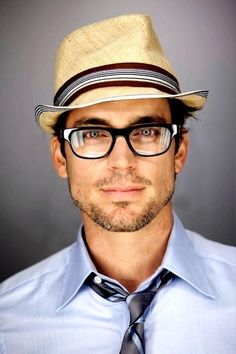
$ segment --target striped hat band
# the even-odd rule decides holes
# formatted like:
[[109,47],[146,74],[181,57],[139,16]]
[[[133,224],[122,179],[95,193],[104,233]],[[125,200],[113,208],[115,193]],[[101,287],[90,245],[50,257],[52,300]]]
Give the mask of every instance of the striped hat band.
[[138,63],[119,63],[113,64],[105,65],[83,71],[67,80],[60,88],[55,95],[54,100],[54,106],[67,106],[82,94],[90,90],[104,87],[119,86],[142,87],[152,87],[168,94],[181,94],[177,79],[167,71],[160,67],[154,65]]

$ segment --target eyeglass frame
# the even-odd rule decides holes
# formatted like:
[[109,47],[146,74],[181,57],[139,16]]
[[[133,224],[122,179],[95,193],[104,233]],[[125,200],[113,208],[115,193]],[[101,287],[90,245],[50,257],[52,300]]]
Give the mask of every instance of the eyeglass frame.
[[[92,160],[99,159],[109,156],[113,149],[115,144],[118,137],[124,137],[126,141],[128,146],[134,155],[144,157],[153,157],[161,155],[167,152],[171,145],[173,138],[178,136],[180,132],[181,126],[180,124],[164,123],[159,124],[157,123],[145,123],[141,124],[137,124],[129,127],[123,128],[118,128],[98,126],[83,126],[72,128],[66,128],[61,131],[59,137],[60,141],[64,140],[68,142],[72,151],[74,155],[80,158]],[[103,130],[107,131],[111,134],[112,140],[110,147],[106,154],[98,157],[87,157],[78,155],[73,149],[70,139],[71,136],[74,131],[89,130],[89,129],[94,130]],[[146,127],[165,127],[170,131],[171,135],[169,144],[167,148],[163,152],[155,154],[150,155],[146,155],[138,153],[133,147],[129,140],[129,136],[132,131],[139,128],[143,128]],[[178,150],[179,142],[179,138],[177,141],[177,146],[176,151]]]

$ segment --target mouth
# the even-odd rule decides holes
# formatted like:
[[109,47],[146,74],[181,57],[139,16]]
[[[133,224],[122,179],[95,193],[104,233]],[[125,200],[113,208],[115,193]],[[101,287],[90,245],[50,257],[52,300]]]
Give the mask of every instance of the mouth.
[[106,196],[111,197],[116,199],[127,200],[127,198],[130,199],[130,198],[139,196],[143,191],[146,188],[139,186],[111,186],[113,187],[103,188],[101,190]]

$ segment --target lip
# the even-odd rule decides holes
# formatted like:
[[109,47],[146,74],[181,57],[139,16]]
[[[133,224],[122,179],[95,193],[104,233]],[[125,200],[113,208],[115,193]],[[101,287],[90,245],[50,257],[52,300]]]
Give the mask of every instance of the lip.
[[103,188],[102,190],[106,196],[111,198],[114,199],[121,200],[125,200],[133,198],[138,197],[144,189],[144,187],[136,186],[114,186],[107,188]]
[[103,188],[102,187],[102,191],[107,192],[122,192],[126,193],[124,192],[136,191],[140,191],[144,189],[144,187],[136,186],[111,186],[113,187]]

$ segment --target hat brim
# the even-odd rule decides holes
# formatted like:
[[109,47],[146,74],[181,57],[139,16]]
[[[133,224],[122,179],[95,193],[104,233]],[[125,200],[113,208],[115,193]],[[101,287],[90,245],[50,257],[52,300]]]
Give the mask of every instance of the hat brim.
[[149,99],[159,99],[163,98],[170,99],[176,99],[180,100],[193,111],[200,110],[204,105],[206,101],[208,93],[208,90],[198,90],[175,94],[167,94],[153,88],[129,87],[107,87],[105,88],[101,88],[89,91],[76,98],[69,106],[38,105],[35,109],[35,116],[37,124],[46,132],[52,134],[54,133],[54,127],[58,118],[62,113],[76,109],[107,102],[126,100]]

